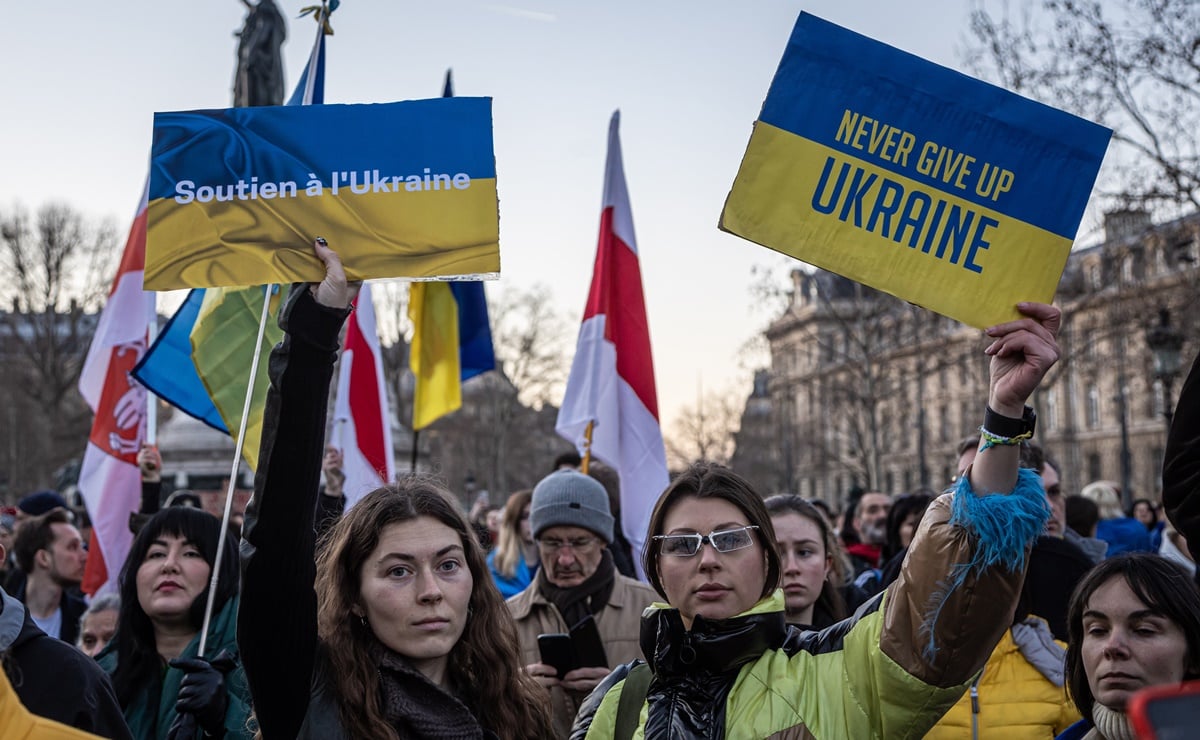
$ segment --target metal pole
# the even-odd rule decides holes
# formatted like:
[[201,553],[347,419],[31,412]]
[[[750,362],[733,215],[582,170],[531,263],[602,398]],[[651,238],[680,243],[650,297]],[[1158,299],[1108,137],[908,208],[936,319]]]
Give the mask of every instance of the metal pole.
[[1165,373],[1161,379],[1163,384],[1163,415],[1165,419],[1166,428],[1169,435],[1173,418],[1172,387],[1173,375]]
[[1119,389],[1116,398],[1118,403],[1119,413],[1121,450],[1120,455],[1120,464],[1122,495],[1122,506],[1127,510],[1131,507],[1132,499],[1131,485],[1132,471],[1132,465],[1128,427],[1127,401],[1125,387],[1125,378],[1122,373],[1118,378]]
[[208,631],[216,598],[219,575],[237,481],[237,477],[254,389],[267,321],[270,314],[270,303],[274,285],[263,286],[264,297],[254,352],[238,432],[233,444],[235,448],[220,528],[215,559],[212,565],[208,596],[203,618],[197,655],[203,658],[206,648]]

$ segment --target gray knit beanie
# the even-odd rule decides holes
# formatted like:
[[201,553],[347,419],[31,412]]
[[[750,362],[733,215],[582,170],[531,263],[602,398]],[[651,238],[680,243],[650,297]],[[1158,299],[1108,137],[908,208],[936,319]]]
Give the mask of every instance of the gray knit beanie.
[[599,482],[588,476],[573,470],[563,469],[550,474],[538,483],[533,490],[530,512],[530,522],[533,535],[536,539],[547,528],[558,526],[572,526],[584,528],[601,537],[606,543],[612,544],[614,519],[611,513],[607,492]]

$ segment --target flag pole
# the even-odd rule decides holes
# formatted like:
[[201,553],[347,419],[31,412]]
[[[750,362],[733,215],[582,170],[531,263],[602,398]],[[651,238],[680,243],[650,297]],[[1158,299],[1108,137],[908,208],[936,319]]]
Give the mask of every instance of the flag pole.
[[228,533],[228,527],[236,485],[238,469],[241,458],[241,446],[246,430],[268,317],[270,313],[270,302],[277,285],[264,286],[264,298],[253,359],[250,370],[249,379],[237,435],[234,439],[235,443],[235,451],[225,501],[216,553],[212,570],[207,601],[201,631],[197,655],[203,657],[206,648],[207,634],[215,602],[222,558]]
[[584,432],[584,452],[581,463],[580,470],[584,475],[588,474],[590,462],[593,433],[595,421],[590,419]]
[[[146,398],[146,427],[144,444],[155,447],[157,439],[157,397],[155,393],[147,389]],[[156,293],[155,306],[151,311],[147,325],[147,350],[154,345],[158,335],[158,327],[156,303],[157,299]]]
[[419,444],[419,430],[414,428],[411,454],[410,473],[412,475],[416,475],[417,471],[418,456]]

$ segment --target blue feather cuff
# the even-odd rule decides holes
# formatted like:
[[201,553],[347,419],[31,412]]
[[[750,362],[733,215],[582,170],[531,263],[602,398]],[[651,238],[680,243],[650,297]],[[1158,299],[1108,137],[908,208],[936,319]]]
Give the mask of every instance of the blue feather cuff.
[[973,490],[967,476],[960,476],[955,488],[949,524],[965,528],[975,536],[974,550],[970,561],[953,565],[946,580],[940,583],[922,629],[926,639],[925,651],[928,658],[936,652],[936,625],[942,608],[950,595],[962,585],[970,573],[1000,566],[1010,573],[1024,570],[1027,546],[1043,532],[1050,513],[1041,478],[1033,470],[1019,469],[1016,486],[1008,495],[977,495]]
[[1012,573],[1025,567],[1026,549],[1032,540],[1044,532],[1050,513],[1041,478],[1031,469],[1019,469],[1016,487],[1007,495],[978,495],[973,491],[967,476],[960,476],[952,503],[949,524],[961,526],[969,530],[979,538],[973,558],[969,565],[984,568],[1002,566]]

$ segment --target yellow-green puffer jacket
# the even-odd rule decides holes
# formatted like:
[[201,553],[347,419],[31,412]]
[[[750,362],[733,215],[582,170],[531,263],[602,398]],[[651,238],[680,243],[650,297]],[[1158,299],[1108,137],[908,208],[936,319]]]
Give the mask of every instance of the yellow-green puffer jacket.
[[[994,508],[979,518],[989,520],[982,533],[971,526],[969,505],[944,494],[929,507],[896,582],[849,619],[817,633],[785,625],[783,596],[779,590],[736,618],[711,621],[697,616],[690,631],[684,628],[677,610],[658,603],[643,616],[642,646],[653,674],[633,738],[665,739],[857,738],[920,739],[965,691],[1011,623],[1024,574],[1024,553],[1045,524],[1045,496],[1034,473],[1022,471],[1011,495],[978,497]],[[582,706],[571,735],[576,740],[614,738],[620,696],[629,665],[608,677]],[[997,564],[997,551],[979,547],[995,538],[1019,552],[1007,554],[1016,570]],[[968,485],[960,485],[957,495],[974,496]],[[1010,517],[1002,510],[1009,505],[1023,510]]]

